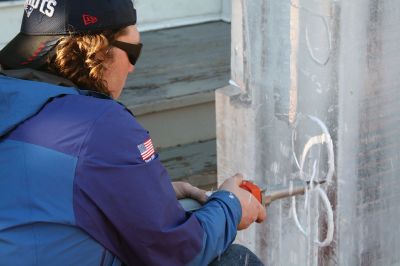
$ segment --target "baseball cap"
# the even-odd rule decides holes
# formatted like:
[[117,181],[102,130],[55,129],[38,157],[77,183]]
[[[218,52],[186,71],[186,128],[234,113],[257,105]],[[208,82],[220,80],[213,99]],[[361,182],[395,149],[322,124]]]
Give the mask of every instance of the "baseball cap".
[[44,63],[45,55],[54,48],[60,38],[67,35],[97,33],[106,30],[120,29],[127,26],[136,24],[136,11],[131,0],[26,0],[24,7],[24,12],[20,31],[0,52],[0,64],[4,69],[33,68],[37,67]]

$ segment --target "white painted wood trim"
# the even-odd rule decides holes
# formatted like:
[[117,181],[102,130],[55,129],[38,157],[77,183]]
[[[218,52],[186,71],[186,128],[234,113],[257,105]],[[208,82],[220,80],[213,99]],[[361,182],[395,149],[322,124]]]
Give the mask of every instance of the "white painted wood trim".
[[8,1],[6,2],[0,2],[0,25],[2,25],[1,29],[0,40],[0,49],[7,43],[19,32],[20,28],[23,10],[23,6],[25,1]]
[[221,20],[221,14],[211,14],[209,15],[205,15],[189,17],[171,19],[164,21],[157,22],[143,23],[138,22],[138,28],[140,32],[144,32],[148,31],[164,29],[177,27],[191,25],[208,22],[217,21]]
[[21,0],[17,0],[19,1],[12,1],[0,2],[0,8],[14,7],[17,6],[23,6],[23,5],[25,1]]
[[227,22],[231,22],[232,11],[232,7],[231,0],[222,0],[222,11],[221,16],[223,21]]
[[223,20],[224,17],[228,18],[229,16],[228,10],[230,9],[230,0],[174,0],[170,1],[160,0],[134,0],[135,7],[138,11],[138,26],[140,31],[145,31],[169,28],[174,27],[183,26],[201,23],[213,21]]

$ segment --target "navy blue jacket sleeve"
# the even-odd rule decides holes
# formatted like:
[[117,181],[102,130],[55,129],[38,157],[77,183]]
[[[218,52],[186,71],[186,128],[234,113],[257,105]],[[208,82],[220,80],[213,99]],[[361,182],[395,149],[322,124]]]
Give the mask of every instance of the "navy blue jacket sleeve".
[[207,265],[216,257],[222,254],[235,238],[237,226],[241,218],[241,208],[239,200],[230,192],[221,190],[212,194],[205,205],[200,209],[194,213],[200,222],[205,233],[204,235],[202,251],[198,255],[189,265]]
[[121,106],[113,103],[93,122],[80,151],[74,186],[74,211],[77,225],[126,263],[132,265],[205,265],[227,248],[234,238],[241,214],[240,204],[236,198],[228,192],[219,192],[212,196],[204,207],[193,214],[185,212],[178,203],[167,173],[156,154],[150,158],[144,157],[143,145],[149,138],[148,132],[141,127],[130,113]]

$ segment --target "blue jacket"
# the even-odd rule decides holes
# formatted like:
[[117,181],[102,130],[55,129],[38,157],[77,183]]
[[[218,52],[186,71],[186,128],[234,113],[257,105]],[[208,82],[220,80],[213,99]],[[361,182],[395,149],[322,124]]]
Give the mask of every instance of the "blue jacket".
[[238,199],[226,190],[214,193],[202,208],[192,213],[185,212],[177,201],[167,173],[156,154],[148,145],[150,137],[147,131],[141,127],[131,113],[122,105],[113,100],[86,95],[75,89],[41,82],[17,79],[0,75],[0,265],[121,265],[206,265],[226,249],[235,238],[237,226],[241,217],[241,208]]

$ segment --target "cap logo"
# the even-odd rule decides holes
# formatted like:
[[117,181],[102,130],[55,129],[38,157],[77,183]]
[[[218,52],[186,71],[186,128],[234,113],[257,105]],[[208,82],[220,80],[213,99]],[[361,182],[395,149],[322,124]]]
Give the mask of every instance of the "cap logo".
[[86,14],[84,14],[82,15],[83,21],[85,26],[87,26],[91,24],[95,24],[98,20],[97,17]]
[[24,9],[28,18],[30,17],[31,13],[35,10],[39,8],[39,11],[43,14],[51,18],[54,14],[56,5],[57,5],[57,1],[55,0],[26,0],[24,5]]
[[29,18],[34,9],[32,6],[28,5],[29,6],[25,6],[24,10],[25,10],[27,17]]

